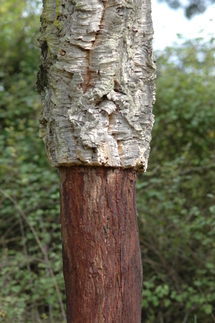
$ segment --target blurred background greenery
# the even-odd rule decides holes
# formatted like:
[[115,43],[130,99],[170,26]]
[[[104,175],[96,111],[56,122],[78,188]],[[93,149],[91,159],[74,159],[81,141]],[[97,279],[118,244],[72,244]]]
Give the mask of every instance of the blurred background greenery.
[[[148,172],[137,177],[137,202],[139,217],[139,225],[144,277],[142,299],[142,320],[146,323],[206,323],[215,322],[215,171],[215,152],[214,148],[215,136],[215,92],[214,88],[215,74],[215,43],[213,38],[206,43],[200,38],[157,53],[158,76],[157,81],[157,100],[153,110],[156,116]],[[58,175],[57,170],[50,167],[47,161],[43,143],[38,137],[38,123],[40,108],[40,98],[35,89],[36,77],[38,70],[40,53],[37,44],[40,24],[39,15],[41,2],[24,0],[17,2],[10,0],[1,0],[0,11],[0,199],[0,323],[59,323],[64,321],[65,313],[64,307],[65,301],[62,269]]]

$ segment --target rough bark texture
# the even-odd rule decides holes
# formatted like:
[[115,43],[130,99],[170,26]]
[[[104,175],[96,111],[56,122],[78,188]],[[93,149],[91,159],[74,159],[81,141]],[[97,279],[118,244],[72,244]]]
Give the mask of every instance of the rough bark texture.
[[40,135],[44,140],[49,161],[53,166],[90,165],[128,168],[132,167],[138,171],[146,171],[150,147],[151,133],[154,118],[152,114],[152,105],[154,101],[154,92],[155,66],[152,53],[152,39],[153,33],[151,17],[151,7],[150,0],[43,0],[44,9],[41,18],[42,23],[41,34],[39,41],[41,48],[41,65],[37,84],[42,97],[42,109],[40,121]]
[[142,268],[139,243],[135,197],[135,188],[136,172],[131,169],[126,169],[99,167],[73,166],[75,167],[60,167],[61,219],[63,247],[64,276],[66,285],[67,315],[67,323],[141,323],[141,302]]

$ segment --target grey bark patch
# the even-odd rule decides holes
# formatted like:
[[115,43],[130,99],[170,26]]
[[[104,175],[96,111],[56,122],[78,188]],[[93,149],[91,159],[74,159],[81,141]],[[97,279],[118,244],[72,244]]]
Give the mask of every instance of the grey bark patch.
[[42,23],[40,40],[41,52],[41,68],[38,74],[38,88],[41,93],[42,103],[40,130],[40,135],[45,144],[48,157],[51,165],[57,167],[62,166],[81,165],[118,167],[127,168],[132,167],[139,171],[146,171],[150,147],[151,134],[154,118],[152,111],[152,106],[155,100],[155,65],[153,60],[152,45],[153,30],[152,26],[150,1],[134,0],[111,0],[107,1],[93,0],[84,1],[80,0],[69,1],[63,0],[45,0],[41,19]]

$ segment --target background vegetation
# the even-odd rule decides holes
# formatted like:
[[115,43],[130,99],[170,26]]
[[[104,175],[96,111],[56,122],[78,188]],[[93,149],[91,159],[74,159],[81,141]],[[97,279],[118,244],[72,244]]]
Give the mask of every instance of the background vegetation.
[[[214,39],[209,44],[199,39],[185,43],[182,47],[168,48],[163,53],[157,53],[158,62],[157,101],[154,110],[156,121],[153,131],[152,149],[147,173],[139,176],[137,183],[137,199],[141,245],[144,273],[142,305],[143,309],[143,323],[204,323],[215,322],[215,197],[215,153],[214,149],[215,133],[215,94],[214,87],[215,69],[214,65],[215,53]],[[59,323],[64,321],[64,286],[62,270],[58,182],[58,172],[49,166],[42,141],[38,137],[38,124],[40,105],[40,99],[35,90],[36,75],[38,70],[40,54],[36,43],[39,31],[39,17],[35,2],[24,0],[17,2],[10,0],[2,0],[0,10],[0,42],[1,46],[0,61],[0,300],[0,323]]]

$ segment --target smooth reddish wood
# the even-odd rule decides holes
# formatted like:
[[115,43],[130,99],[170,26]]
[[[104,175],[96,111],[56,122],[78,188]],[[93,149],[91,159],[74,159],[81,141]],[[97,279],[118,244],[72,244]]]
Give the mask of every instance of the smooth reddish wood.
[[96,167],[74,166],[74,167],[60,167],[61,220],[63,247],[63,254],[64,276],[66,288],[67,318],[67,323],[141,323],[141,303],[142,269],[137,220],[135,193],[136,172],[131,169],[120,169],[104,167]]

